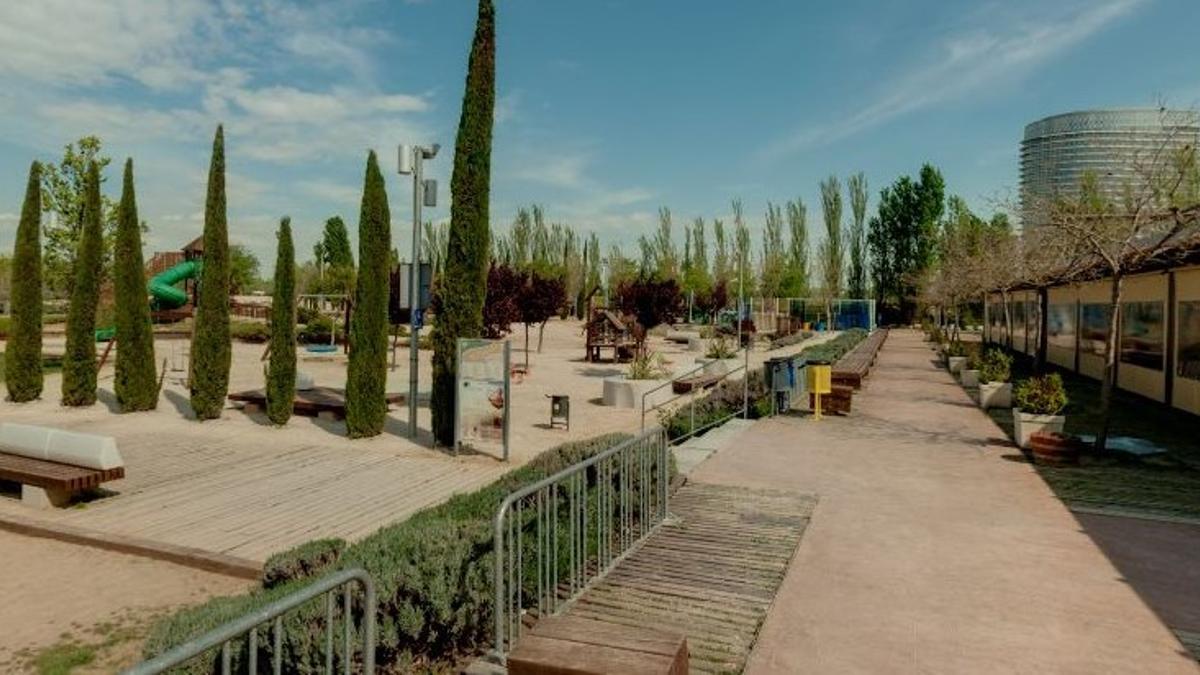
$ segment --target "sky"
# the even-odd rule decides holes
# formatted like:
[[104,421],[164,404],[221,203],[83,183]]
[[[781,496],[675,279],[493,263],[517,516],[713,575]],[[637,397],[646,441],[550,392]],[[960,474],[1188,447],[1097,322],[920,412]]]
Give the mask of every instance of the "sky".
[[[1050,114],[1097,107],[1200,107],[1200,2],[1185,0],[842,1],[836,2],[677,0],[498,0],[497,13],[497,96],[491,212],[493,227],[506,228],[521,205],[542,203],[549,219],[627,246],[655,225],[659,206],[671,208],[681,244],[681,226],[696,217],[729,219],[731,198],[743,199],[752,229],[760,229],[767,203],[799,198],[807,204],[813,242],[822,236],[818,181],[863,170],[870,184],[872,212],[882,187],[930,161],[945,174],[947,188],[986,216],[1012,200],[1018,180],[1017,151],[1025,124]],[[30,161],[56,161],[68,141],[97,134],[113,161],[104,190],[116,199],[122,159],[134,158],[140,216],[149,224],[146,251],[177,249],[201,233],[207,170],[215,126],[225,124],[230,240],[250,247],[270,271],[279,217],[291,215],[300,256],[307,257],[327,216],[341,215],[355,234],[367,151],[375,148],[387,177],[394,244],[406,255],[411,235],[411,181],[396,173],[396,144],[441,142],[444,151],[426,169],[440,183],[439,206],[425,215],[436,222],[449,218],[449,171],[476,8],[470,0],[256,0],[45,0],[0,4],[0,250],[10,251]]]

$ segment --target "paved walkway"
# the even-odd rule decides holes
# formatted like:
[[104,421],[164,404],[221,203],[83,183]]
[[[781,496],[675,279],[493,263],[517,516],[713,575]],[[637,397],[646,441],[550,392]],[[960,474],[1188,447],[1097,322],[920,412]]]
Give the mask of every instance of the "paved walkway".
[[815,493],[820,500],[750,660],[747,673],[844,672],[1118,672],[1197,673],[1200,668],[1029,465],[1012,459],[1017,453],[951,377],[933,364],[932,353],[913,331],[893,331],[851,417],[816,422],[798,417],[761,421],[695,470],[693,480]]

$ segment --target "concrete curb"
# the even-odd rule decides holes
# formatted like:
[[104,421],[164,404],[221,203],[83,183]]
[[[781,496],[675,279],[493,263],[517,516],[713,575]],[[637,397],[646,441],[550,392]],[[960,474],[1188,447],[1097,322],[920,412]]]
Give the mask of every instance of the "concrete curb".
[[263,564],[247,559],[133,537],[115,535],[62,524],[51,523],[34,519],[6,515],[0,517],[0,529],[27,536],[44,538],[168,562],[237,578],[257,581],[261,578]]

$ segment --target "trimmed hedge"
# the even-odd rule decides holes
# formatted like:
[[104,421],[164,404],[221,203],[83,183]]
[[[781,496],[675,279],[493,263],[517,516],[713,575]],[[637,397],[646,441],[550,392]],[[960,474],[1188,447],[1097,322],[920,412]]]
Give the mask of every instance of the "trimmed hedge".
[[[302,587],[309,577],[345,568],[362,567],[375,579],[378,601],[378,630],[377,661],[380,665],[452,660],[487,643],[492,627],[492,518],[503,499],[510,493],[630,438],[629,434],[608,434],[581,441],[566,443],[549,450],[480,490],[455,496],[345,547],[340,540],[313,541],[272,557],[264,569],[263,588],[242,596],[218,598],[163,619],[152,627],[143,652],[149,658]],[[318,672],[324,667],[324,605],[317,600],[285,618],[284,659],[286,672]],[[213,673],[216,651],[208,658],[195,659],[182,673]],[[234,671],[240,670],[245,646],[234,650]],[[269,663],[269,645],[262,645],[258,662]],[[361,625],[361,606],[353,609],[357,624]]]
[[243,342],[258,344],[266,343],[270,338],[270,328],[266,322],[258,321],[232,321],[230,324],[230,331],[231,339],[235,339]]

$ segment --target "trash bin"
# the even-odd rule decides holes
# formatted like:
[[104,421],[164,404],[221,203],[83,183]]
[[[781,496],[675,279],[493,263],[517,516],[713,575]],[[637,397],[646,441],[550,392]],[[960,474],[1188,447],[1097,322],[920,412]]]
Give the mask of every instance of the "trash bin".
[[831,365],[829,361],[808,361],[807,366],[807,387],[814,400],[813,410],[815,419],[821,419],[821,396],[832,392],[831,381]]
[[767,389],[771,392],[773,399],[774,412],[790,410],[792,395],[796,388],[796,365],[794,357],[775,357],[768,360],[765,365],[764,371]]

